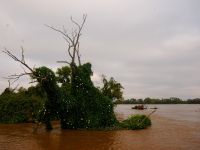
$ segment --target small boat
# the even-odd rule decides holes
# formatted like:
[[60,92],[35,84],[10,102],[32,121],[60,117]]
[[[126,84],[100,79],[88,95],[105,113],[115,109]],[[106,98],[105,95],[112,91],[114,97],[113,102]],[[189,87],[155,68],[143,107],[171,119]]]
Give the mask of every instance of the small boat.
[[152,109],[159,109],[156,107],[151,107],[153,108],[149,108]]
[[141,110],[146,109],[148,108],[143,105],[134,105],[136,106],[132,107],[132,109],[138,109]]

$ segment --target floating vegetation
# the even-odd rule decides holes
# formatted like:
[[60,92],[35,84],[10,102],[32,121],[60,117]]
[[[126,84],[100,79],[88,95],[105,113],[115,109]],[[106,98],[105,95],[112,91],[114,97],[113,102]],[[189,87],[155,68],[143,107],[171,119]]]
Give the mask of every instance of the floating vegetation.
[[139,129],[144,129],[150,126],[151,126],[151,121],[149,117],[145,115],[135,114],[137,115],[133,115],[129,117],[129,118],[125,120],[120,123],[120,126],[123,128],[134,130]]

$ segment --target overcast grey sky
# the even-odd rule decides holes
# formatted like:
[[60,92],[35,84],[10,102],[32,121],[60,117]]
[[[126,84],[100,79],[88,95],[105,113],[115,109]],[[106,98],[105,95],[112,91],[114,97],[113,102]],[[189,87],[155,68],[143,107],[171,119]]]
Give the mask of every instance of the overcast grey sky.
[[[70,19],[71,16],[80,21],[83,13],[87,13],[88,17],[81,39],[81,49],[82,61],[87,62],[92,62],[94,74],[93,80],[98,86],[101,73],[109,77],[113,77],[124,86],[125,99],[133,97],[138,98],[153,97],[157,98],[168,97],[193,98],[200,97],[200,0],[83,0],[0,0],[0,49],[8,48],[12,50],[16,55],[20,55],[20,46],[24,46],[26,60],[29,65],[38,67],[44,65],[53,69],[62,65],[55,62],[58,60],[67,60],[66,44],[59,34],[44,26],[45,23],[60,28],[64,25],[71,30]],[[3,53],[0,53],[0,77],[4,77],[14,73],[19,73],[23,71],[20,66]],[[0,91],[2,91],[9,85],[6,79],[0,78]],[[23,78],[15,84],[28,86],[29,79]]]

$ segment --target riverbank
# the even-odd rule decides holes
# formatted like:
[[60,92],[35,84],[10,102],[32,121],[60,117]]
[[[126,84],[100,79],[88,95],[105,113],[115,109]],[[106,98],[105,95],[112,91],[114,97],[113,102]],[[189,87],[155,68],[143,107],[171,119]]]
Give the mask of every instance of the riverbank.
[[[168,114],[164,116],[163,111],[158,112],[154,113],[151,117],[152,122],[152,126],[146,129],[142,130],[128,130],[106,131],[91,131],[69,130],[62,130],[57,126],[53,126],[56,128],[51,132],[46,132],[44,128],[39,128],[37,132],[33,132],[33,124],[28,123],[28,124],[1,125],[0,126],[0,150],[20,150],[24,149],[31,150],[57,150],[61,149],[86,150],[133,150],[137,149],[142,150],[156,150],[154,149],[171,150],[179,149],[188,150],[198,150],[200,146],[199,140],[200,138],[200,121],[198,120],[188,121],[187,118],[182,120],[178,119],[175,119]],[[131,110],[131,106],[122,106],[118,105],[116,111],[118,118],[124,119],[128,116],[135,111]],[[196,117],[200,112],[195,111],[197,107],[196,106],[192,112]],[[165,112],[171,111],[171,108],[165,108]],[[178,108],[179,113],[184,110]],[[148,113],[144,111],[140,113]],[[177,113],[172,111],[171,113]]]

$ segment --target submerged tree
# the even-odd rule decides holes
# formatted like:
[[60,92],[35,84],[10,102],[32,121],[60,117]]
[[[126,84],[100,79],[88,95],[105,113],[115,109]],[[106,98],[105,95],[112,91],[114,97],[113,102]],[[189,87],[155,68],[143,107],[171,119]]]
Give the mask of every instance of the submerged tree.
[[80,49],[80,42],[79,42],[82,30],[84,26],[87,16],[83,15],[82,23],[76,22],[71,16],[71,20],[75,27],[72,31],[70,35],[64,27],[62,30],[46,25],[55,31],[60,33],[64,38],[68,44],[68,53],[72,61],[57,61],[61,63],[66,63],[70,66],[61,67],[57,72],[59,81],[62,85],[62,91],[65,91],[65,93],[70,93],[70,96],[72,96],[74,107],[73,106],[70,113],[74,115],[73,119],[68,122],[73,123],[73,128],[90,128],[110,126],[116,122],[116,119],[113,110],[113,105],[112,100],[105,97],[93,84],[91,80],[92,71],[91,68],[91,64],[87,63],[82,65],[81,62],[79,47]]
[[[86,15],[83,15],[83,19],[81,24],[77,23],[72,17],[71,20],[75,27],[69,35],[64,27],[62,31],[51,26],[45,25],[48,27],[60,33],[64,38],[68,44],[68,53],[72,61],[57,61],[61,63],[66,63],[70,66],[61,67],[57,72],[57,77],[52,70],[46,67],[32,68],[31,69],[25,61],[23,48],[22,51],[22,58],[20,59],[14,55],[9,50],[5,49],[3,52],[5,53],[13,59],[18,62],[28,70],[28,73],[24,68],[24,73],[12,75],[8,78],[11,79],[18,80],[21,76],[28,75],[32,78],[33,82],[38,82],[39,84],[46,93],[46,99],[43,111],[42,120],[46,125],[46,129],[52,129],[51,121],[52,117],[55,117],[61,121],[61,128],[98,128],[110,126],[114,125],[117,121],[114,114],[112,100],[107,97],[98,90],[93,84],[91,80],[92,71],[90,63],[81,64],[80,54],[79,52],[80,42],[79,42],[82,30],[86,20]],[[57,86],[59,82],[62,86]]]

